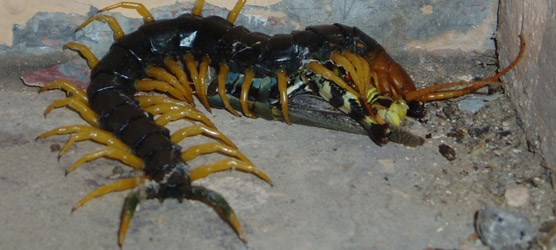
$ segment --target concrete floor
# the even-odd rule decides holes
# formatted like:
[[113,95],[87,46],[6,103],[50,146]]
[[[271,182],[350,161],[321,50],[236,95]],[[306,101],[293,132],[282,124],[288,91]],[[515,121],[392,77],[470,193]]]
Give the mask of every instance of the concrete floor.
[[[431,143],[413,150],[393,144],[379,148],[364,136],[294,125],[236,118],[222,111],[215,111],[211,118],[228,135],[236,142],[241,150],[274,179],[273,187],[250,175],[239,173],[220,173],[199,182],[222,193],[236,210],[246,228],[252,249],[309,249],[368,248],[421,249],[432,246],[455,247],[472,232],[473,210],[453,210],[445,205],[433,206],[424,200],[416,186],[425,186],[434,179],[421,171],[449,163],[438,154]],[[4,88],[0,93],[2,110],[3,123],[1,127],[1,187],[3,191],[0,217],[3,225],[1,249],[72,249],[85,247],[89,249],[116,249],[116,235],[121,207],[125,193],[113,194],[93,201],[71,215],[70,210],[73,204],[98,185],[109,182],[114,167],[121,164],[107,160],[98,160],[64,177],[64,169],[84,153],[99,147],[91,143],[80,143],[57,162],[57,152],[50,151],[51,144],[64,144],[65,136],[35,141],[35,136],[44,131],[59,126],[83,122],[73,113],[66,110],[56,110],[45,119],[42,115],[44,107],[62,96],[58,93],[37,94],[36,89]],[[157,201],[146,201],[136,215],[125,246],[129,249],[177,248],[196,249],[241,249],[245,247],[230,228],[218,218],[212,210],[201,204],[187,201],[181,204],[171,200],[161,204]],[[15,83],[19,79],[8,79]]]
[[[473,227],[474,212],[486,205],[499,205],[526,213],[538,224],[549,218],[554,199],[549,180],[536,157],[526,150],[526,144],[506,98],[499,95],[473,114],[459,111],[451,121],[445,108],[469,101],[430,105],[425,124],[412,121],[406,126],[413,132],[423,136],[430,133],[431,137],[422,147],[410,148],[392,143],[379,148],[365,136],[296,125],[234,117],[217,109],[209,116],[222,132],[228,135],[251,160],[269,174],[275,183],[272,187],[253,176],[235,172],[218,173],[198,182],[223,194],[235,209],[244,224],[250,239],[248,247],[253,249],[423,249],[429,247],[448,248],[481,248]],[[0,172],[0,187],[3,191],[0,218],[3,225],[0,241],[1,249],[73,249],[85,247],[89,249],[116,249],[119,215],[125,192],[99,197],[71,215],[70,210],[74,203],[96,187],[117,178],[112,172],[122,164],[108,160],[97,160],[64,177],[64,169],[85,153],[100,147],[90,142],[80,143],[59,160],[51,149],[53,144],[63,145],[68,137],[60,136],[36,141],[35,137],[43,131],[64,125],[84,123],[76,114],[66,109],[55,110],[45,119],[42,114],[45,107],[53,101],[64,96],[58,92],[37,94],[37,89],[23,86],[18,78],[17,67],[3,67],[5,77],[1,79],[0,99],[2,123],[0,127],[0,158],[3,162]],[[179,249],[242,249],[246,247],[229,227],[209,208],[199,203],[187,201],[182,204],[170,199],[162,204],[157,201],[145,201],[135,216],[125,247],[129,249]],[[527,201],[519,207],[508,207],[506,192],[517,187],[526,188],[528,196]],[[457,153],[456,161],[447,161],[437,150],[441,143],[451,144]],[[458,123],[469,127],[462,143],[447,135]],[[472,127],[488,125],[491,131],[476,135]],[[33,59],[20,59],[22,67],[33,68]],[[501,129],[509,131],[510,136],[499,140]]]

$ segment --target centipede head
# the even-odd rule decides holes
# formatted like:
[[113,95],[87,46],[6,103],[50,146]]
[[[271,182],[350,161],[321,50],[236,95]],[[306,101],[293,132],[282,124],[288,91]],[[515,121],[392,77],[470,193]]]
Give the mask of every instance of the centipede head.
[[394,59],[383,50],[379,52],[370,59],[369,59],[369,67],[374,80],[370,83],[383,95],[388,96],[396,100],[404,99],[407,103],[409,108],[407,112],[407,116],[415,118],[423,118],[426,114],[425,106],[423,101],[415,100],[408,100],[405,95],[416,90],[414,82],[407,72],[402,67],[402,66],[395,62]]

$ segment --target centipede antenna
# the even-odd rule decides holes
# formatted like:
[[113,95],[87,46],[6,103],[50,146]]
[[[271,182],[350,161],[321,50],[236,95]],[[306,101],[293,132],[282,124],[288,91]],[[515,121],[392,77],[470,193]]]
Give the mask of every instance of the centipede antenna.
[[[524,34],[519,35],[521,42],[519,53],[512,63],[495,75],[482,80],[469,82],[454,82],[442,83],[409,92],[405,95],[405,99],[408,101],[416,100],[425,102],[448,99],[458,97],[475,91],[481,88],[489,85],[502,84],[499,80],[508,72],[514,68],[522,59],[525,53],[526,47],[526,39]],[[440,90],[458,87],[462,87],[464,86],[468,86],[461,89],[440,91]]]
[[526,47],[526,39],[525,34],[521,33],[519,36],[520,40],[520,50],[518,55],[514,61],[509,65],[497,74],[493,76],[488,78],[487,80],[496,81],[498,80],[515,67],[522,59],[525,53]]

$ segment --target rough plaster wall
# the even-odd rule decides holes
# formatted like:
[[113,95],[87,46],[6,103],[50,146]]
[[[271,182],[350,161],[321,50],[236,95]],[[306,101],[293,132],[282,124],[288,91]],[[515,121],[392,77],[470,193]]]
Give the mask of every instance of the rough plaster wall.
[[500,5],[499,32],[497,36],[499,44],[499,52],[502,65],[507,65],[515,56],[519,50],[517,36],[523,28],[523,32],[527,37],[527,51],[524,59],[517,69],[509,74],[505,81],[509,82],[509,94],[520,115],[531,149],[542,153],[549,168],[556,171],[556,156],[553,151],[556,146],[556,59],[556,54],[556,0],[501,0]]
[[[59,12],[85,14],[91,6],[108,6],[119,1],[113,0],[80,0],[76,1],[60,0],[0,0],[0,33],[3,34],[0,38],[0,44],[12,45],[13,36],[12,29],[14,24],[23,25],[34,15],[38,12]],[[150,8],[170,5],[179,1],[175,0],[142,0],[141,2]],[[235,3],[235,1],[225,0],[207,0],[206,2],[213,5],[230,9]],[[266,6],[277,2],[280,0],[252,0],[257,6]],[[137,16],[134,10],[124,10],[120,9],[119,11],[130,16]],[[195,0],[181,0],[178,2],[192,2]]]

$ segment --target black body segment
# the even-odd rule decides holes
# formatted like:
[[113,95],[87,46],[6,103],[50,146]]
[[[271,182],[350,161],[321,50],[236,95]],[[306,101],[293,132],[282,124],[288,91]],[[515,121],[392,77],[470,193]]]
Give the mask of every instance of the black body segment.
[[[227,20],[218,16],[202,17],[189,14],[184,14],[174,19],[160,20],[146,24],[115,42],[91,73],[91,84],[87,90],[91,108],[99,114],[101,127],[113,133],[133,150],[135,154],[145,160],[145,173],[155,179],[159,179],[170,170],[161,170],[157,168],[172,169],[180,162],[179,147],[169,140],[169,130],[155,124],[151,116],[142,110],[133,98],[136,91],[135,81],[147,77],[146,68],[151,65],[163,67],[165,59],[172,58],[180,59],[187,55],[193,55],[196,60],[206,57],[210,59],[211,67],[218,68],[221,63],[228,64],[231,73],[243,74],[251,69],[257,78],[276,77],[277,72],[284,71],[289,75],[297,74],[306,67],[306,63],[311,60],[328,61],[332,51],[351,50],[362,56],[370,56],[384,49],[379,44],[356,28],[338,24],[330,25],[311,26],[302,31],[294,31],[289,34],[268,35],[251,31],[241,26],[235,26]],[[265,96],[266,100],[261,100],[258,92],[259,86],[254,86],[249,98],[258,102],[276,105],[278,96],[277,84],[273,84]],[[344,101],[341,97],[343,89],[337,87],[330,102],[333,106],[342,106]],[[365,110],[354,109],[349,115],[358,120]]]

